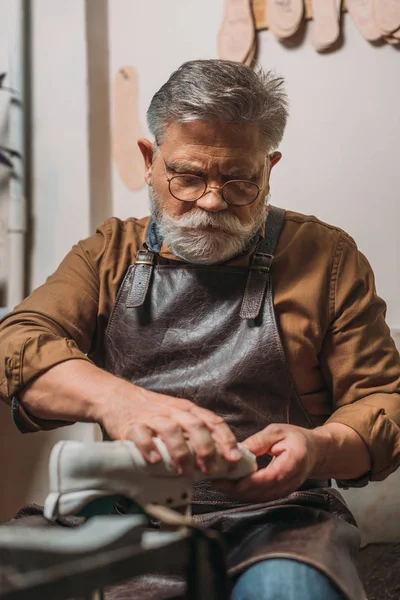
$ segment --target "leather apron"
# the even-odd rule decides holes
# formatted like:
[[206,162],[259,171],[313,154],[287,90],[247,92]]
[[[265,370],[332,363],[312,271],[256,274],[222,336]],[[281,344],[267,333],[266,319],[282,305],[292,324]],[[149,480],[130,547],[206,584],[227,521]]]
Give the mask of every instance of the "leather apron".
[[[289,371],[274,311],[272,279],[274,254],[284,220],[284,210],[270,206],[264,237],[259,241],[248,268],[221,265],[203,266],[164,260],[158,256],[162,241],[153,220],[149,224],[145,243],[137,254],[135,263],[128,268],[111,314],[106,335],[105,369],[149,390],[187,399],[222,416],[240,442],[272,423],[289,423],[308,428],[312,427],[311,419],[304,408]],[[329,488],[330,482],[309,480],[298,491],[283,499],[261,504],[243,505],[212,489],[208,482],[197,484],[194,491],[192,510],[195,521],[220,531],[226,543],[229,574],[233,579],[251,565],[268,558],[285,557],[308,563],[325,573],[349,600],[361,600],[365,597],[354,562],[361,540],[355,521],[339,493]],[[121,598],[159,599],[176,597],[183,589],[178,576],[161,574],[126,583],[110,597]],[[259,467],[265,466],[270,459],[266,456],[259,458]]]

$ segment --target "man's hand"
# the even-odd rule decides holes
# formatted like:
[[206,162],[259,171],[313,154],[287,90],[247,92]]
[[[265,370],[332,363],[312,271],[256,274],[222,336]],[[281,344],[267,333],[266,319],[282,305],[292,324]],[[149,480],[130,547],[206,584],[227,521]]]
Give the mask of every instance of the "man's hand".
[[269,465],[238,482],[219,481],[213,486],[219,490],[225,492],[236,499],[246,502],[263,502],[283,497],[297,489],[312,473],[316,465],[318,453],[318,445],[310,430],[287,424],[272,424],[244,441],[242,445],[252,452],[257,456],[268,454],[273,457]]
[[29,414],[40,418],[73,422],[94,422],[100,424],[112,440],[131,440],[137,445],[146,460],[152,464],[162,459],[152,437],[160,437],[165,443],[173,461],[181,474],[189,476],[196,463],[205,474],[211,474],[215,471],[217,451],[230,462],[238,462],[241,457],[235,437],[223,419],[210,411],[199,407],[188,400],[148,391],[101,369],[86,360],[70,360],[53,367],[32,382],[21,395],[23,405]]
[[287,424],[273,424],[242,442],[244,446],[258,456],[269,454],[273,458],[268,466],[245,478],[237,483],[225,481],[220,481],[214,484],[217,489],[245,502],[265,502],[284,497],[298,489],[307,478],[334,479],[355,479],[366,474],[371,469],[371,462],[368,450],[360,436],[348,426],[338,423],[331,423],[311,430]]
[[[103,402],[97,419],[112,440],[124,439],[133,441],[138,447],[146,460],[152,464],[162,459],[152,438],[159,437],[165,442],[172,460],[181,474],[190,476],[196,463],[203,473],[210,474],[215,473],[217,452],[231,462],[235,462],[241,458],[236,439],[228,426],[222,418],[188,400],[157,393],[124,382],[108,402]],[[195,455],[190,451],[189,444]]]

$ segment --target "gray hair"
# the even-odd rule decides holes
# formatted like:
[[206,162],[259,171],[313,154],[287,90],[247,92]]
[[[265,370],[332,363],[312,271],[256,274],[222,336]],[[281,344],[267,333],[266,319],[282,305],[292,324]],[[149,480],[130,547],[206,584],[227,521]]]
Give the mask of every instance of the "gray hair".
[[282,139],[288,116],[288,101],[284,86],[284,80],[270,71],[266,72],[259,68],[255,71],[240,63],[222,60],[196,60],[186,62],[171,75],[169,79],[152,98],[147,114],[148,127],[155,138],[157,144],[161,143],[165,131],[172,122],[181,123],[202,120],[216,123],[237,125],[249,123],[259,123],[268,152],[277,148]]

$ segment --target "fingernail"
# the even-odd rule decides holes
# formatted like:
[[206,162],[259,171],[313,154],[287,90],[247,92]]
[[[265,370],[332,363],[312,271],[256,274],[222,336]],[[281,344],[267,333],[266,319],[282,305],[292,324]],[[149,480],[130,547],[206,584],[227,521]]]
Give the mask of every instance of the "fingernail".
[[208,470],[209,470],[208,464],[204,461],[200,461],[199,460],[198,465],[200,469],[203,474],[208,474]]
[[149,459],[151,463],[155,463],[159,461],[161,458],[160,454],[157,451],[153,450],[149,452]]
[[233,449],[232,449],[229,454],[230,458],[234,459],[232,460],[237,460],[241,459],[242,455],[239,449],[237,448]]

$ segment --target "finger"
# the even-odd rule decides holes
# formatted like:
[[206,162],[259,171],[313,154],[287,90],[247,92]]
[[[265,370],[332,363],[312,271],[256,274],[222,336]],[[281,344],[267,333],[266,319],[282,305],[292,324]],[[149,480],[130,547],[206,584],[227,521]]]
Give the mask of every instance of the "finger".
[[214,440],[217,444],[222,455],[230,462],[235,462],[241,459],[242,455],[237,445],[238,443],[233,433],[222,417],[211,412],[205,409],[200,409],[198,406],[191,410],[194,414],[198,414],[204,421],[211,432]]
[[154,442],[153,438],[155,434],[153,430],[144,424],[134,424],[129,430],[128,438],[134,442],[146,461],[152,464],[159,462],[162,458]]
[[288,480],[298,475],[298,471],[296,459],[292,454],[285,452],[273,459],[267,467],[261,469],[238,482],[237,487],[238,492],[245,491],[254,486],[261,485],[267,488],[274,488],[283,487]]
[[181,427],[177,422],[165,417],[154,418],[152,425],[158,437],[164,441],[172,462],[176,466],[178,473],[186,477],[191,477],[193,473],[195,459],[188,445]]
[[302,476],[296,468],[296,461],[293,456],[283,453],[277,457],[266,467],[261,469],[237,482],[233,482],[225,480],[219,480],[217,484],[216,488],[238,499],[245,501],[266,501],[282,497],[295,490]]
[[272,424],[246,439],[242,444],[246,448],[257,456],[268,453],[275,444],[282,440],[287,435],[283,425],[276,424]]
[[217,465],[217,449],[211,433],[206,424],[196,416],[187,412],[175,412],[174,416],[176,420],[187,435],[196,458],[197,463],[201,471],[205,474],[211,474],[215,472]]

